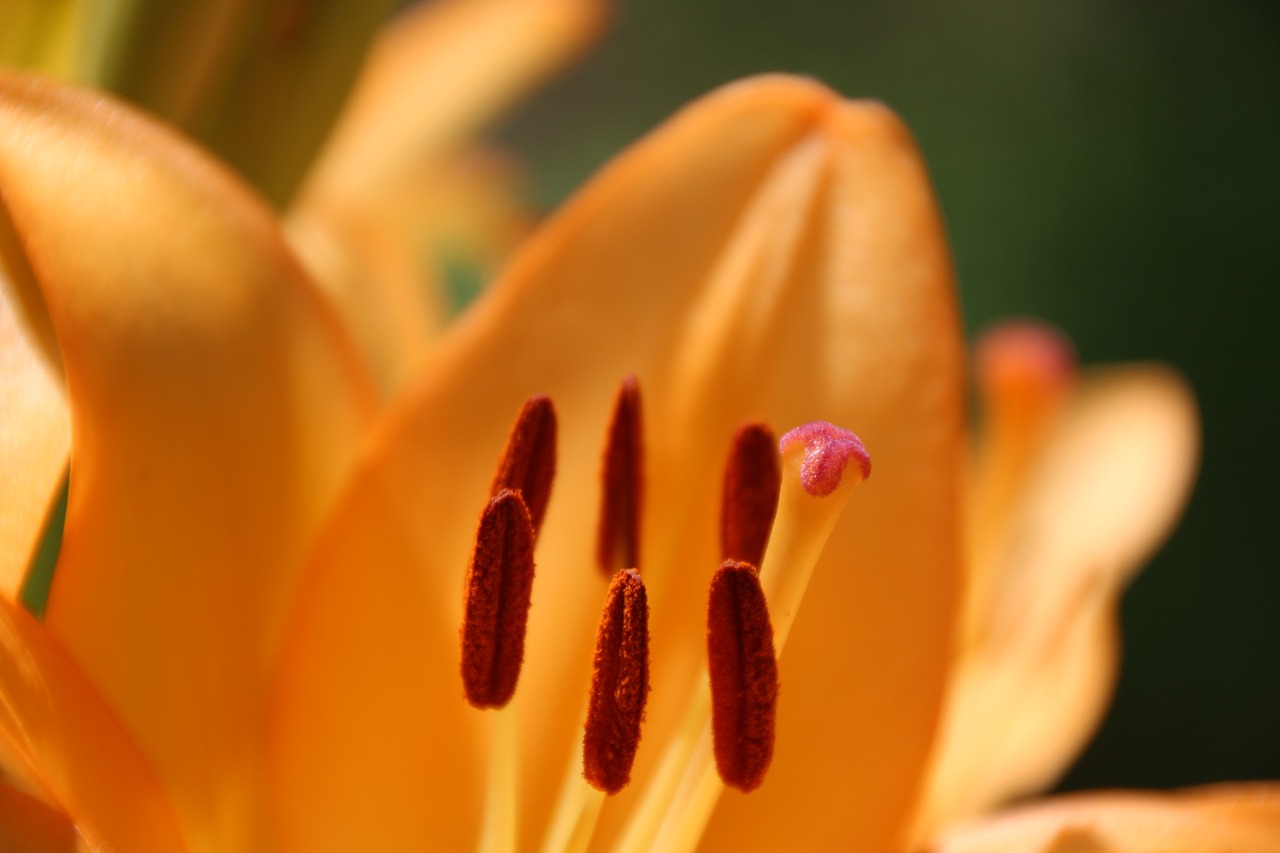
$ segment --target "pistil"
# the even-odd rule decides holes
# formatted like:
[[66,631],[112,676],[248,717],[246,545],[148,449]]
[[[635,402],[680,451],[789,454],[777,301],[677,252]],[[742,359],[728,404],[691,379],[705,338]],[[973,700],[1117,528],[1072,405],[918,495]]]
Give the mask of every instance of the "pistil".
[[[775,654],[780,655],[818,559],[853,490],[870,475],[870,457],[857,435],[824,422],[814,422],[789,431],[780,441],[782,481],[778,507],[760,573],[773,624]],[[642,850],[689,851],[694,850],[723,788],[712,758],[711,701],[705,682],[695,693],[643,799],[623,833],[619,850],[635,853]]]

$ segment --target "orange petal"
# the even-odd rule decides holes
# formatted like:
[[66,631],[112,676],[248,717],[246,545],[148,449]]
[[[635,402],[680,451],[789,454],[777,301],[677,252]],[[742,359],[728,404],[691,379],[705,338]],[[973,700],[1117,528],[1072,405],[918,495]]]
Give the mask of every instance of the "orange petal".
[[937,827],[1004,800],[1051,784],[1092,734],[1110,697],[1117,660],[1115,606],[1127,580],[1166,536],[1180,513],[1193,482],[1200,443],[1194,402],[1183,381],[1163,368],[1139,365],[1089,375],[1050,436],[1003,531],[1003,543],[993,564],[973,567],[993,577],[985,615],[959,652],[958,667],[919,831],[926,835]]
[[371,406],[371,395],[349,345],[288,250],[267,210],[231,176],[181,140],[105,98],[20,77],[0,81],[0,190],[57,335],[72,411],[72,480],[63,546],[45,622],[87,673],[157,768],[196,846],[227,850],[258,846],[263,830],[262,761],[267,672],[301,551],[335,492]]
[[334,131],[311,172],[302,193],[347,199],[375,199],[406,175],[416,173],[418,165],[463,142],[534,83],[580,52],[602,23],[604,7],[598,0],[444,0],[419,5],[401,14],[377,39]]
[[376,205],[366,209],[342,199],[296,206],[288,218],[288,238],[344,317],[385,399],[404,383],[450,316],[446,282],[453,264],[475,273],[479,284],[493,275],[528,231],[534,217],[519,201],[519,172],[509,160],[490,150],[472,150],[427,162],[378,195]]
[[[0,771],[57,808],[30,803],[25,796],[0,783],[0,850],[45,849],[14,845],[10,834],[26,830],[48,840],[65,842],[67,832],[59,811],[75,823],[91,849],[165,852],[185,849],[176,816],[153,770],[110,710],[69,657],[30,615],[7,600],[0,599]],[[47,849],[76,849],[56,846]]]
[[77,834],[75,824],[65,815],[40,801],[0,782],[0,849],[30,853],[75,853],[79,851],[91,853],[84,840]]
[[472,136],[523,93],[583,49],[602,23],[604,6],[597,0],[445,0],[417,5],[390,24],[375,43],[346,109],[290,213],[290,234],[306,261],[340,307],[386,397],[401,385],[448,317],[444,284],[446,262],[461,260],[490,277],[525,231],[530,217],[516,200],[516,180],[510,165],[472,147]]
[[1139,853],[1204,853],[1208,851],[1231,851],[1235,853],[1270,853],[1280,848],[1280,785],[1273,783],[1242,783],[1163,794],[1140,792],[1111,792],[1061,797],[1026,806],[953,830],[928,848],[929,853]]
[[[458,532],[465,540],[474,529],[483,501],[440,520],[432,503],[423,504],[424,491],[445,498],[452,492],[446,472],[418,480],[440,451],[416,425],[400,422],[377,440],[313,551],[304,576],[283,650],[272,739],[275,805],[281,845],[284,851],[474,849],[478,837],[485,754],[477,748],[481,718],[463,699],[459,650],[460,604],[468,554],[455,564],[440,556]],[[466,447],[453,448],[458,455],[477,456]],[[491,461],[502,448],[500,436]]]
[[0,210],[0,413],[0,482],[6,484],[0,492],[0,594],[13,601],[24,578],[43,529],[44,522],[66,466],[70,443],[70,420],[59,363],[51,363],[48,347],[42,346],[36,326],[47,323],[47,317],[40,317],[34,323],[12,279],[29,272],[19,266],[23,261],[6,218]]
[[[874,849],[900,830],[931,737],[949,640],[958,552],[958,475],[962,435],[961,356],[948,261],[936,210],[916,150],[900,124],[879,105],[848,104],[809,81],[772,76],[734,85],[695,104],[609,166],[530,242],[492,292],[445,338],[391,418],[371,458],[367,492],[353,501],[352,540],[309,577],[300,651],[312,644],[309,687],[331,702],[403,709],[378,715],[362,739],[414,744],[405,764],[439,761],[413,727],[419,714],[442,717],[430,700],[462,708],[454,676],[433,692],[413,685],[411,705],[402,704],[403,670],[380,664],[378,681],[360,671],[371,651],[340,656],[337,637],[349,636],[348,598],[381,595],[381,657],[409,655],[410,681],[434,671],[425,657],[455,640],[460,593],[474,526],[511,418],[531,393],[549,393],[559,411],[561,451],[550,506],[540,536],[525,666],[512,706],[521,726],[521,834],[523,847],[539,841],[568,761],[576,761],[597,613],[606,590],[592,562],[601,452],[616,383],[634,373],[645,394],[645,441],[651,460],[642,525],[641,570],[655,595],[653,694],[632,789],[642,784],[701,668],[705,587],[720,561],[716,535],[723,461],[733,433],[743,420],[768,420],[782,428],[822,417],[856,428],[876,453],[878,483],[863,490],[835,535],[783,659],[778,752],[769,782],[748,801],[722,807],[709,843],[841,845]],[[345,820],[335,799],[310,812],[297,805],[289,816],[318,837]],[[625,791],[606,805],[601,834],[614,833],[632,800]],[[461,819],[478,825],[479,781],[466,775],[456,786],[470,786]],[[309,748],[324,755],[343,733],[336,725],[315,733]],[[370,805],[360,818],[403,818]],[[425,625],[404,641],[410,611]],[[308,698],[292,704],[320,716]]]

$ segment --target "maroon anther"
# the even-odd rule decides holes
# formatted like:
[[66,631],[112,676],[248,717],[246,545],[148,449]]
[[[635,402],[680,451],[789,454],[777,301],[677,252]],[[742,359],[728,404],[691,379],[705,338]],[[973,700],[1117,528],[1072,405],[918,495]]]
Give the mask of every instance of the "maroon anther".
[[501,708],[513,697],[521,666],[534,571],[533,549],[535,535],[529,511],[520,493],[505,489],[490,499],[483,512],[477,529],[472,561],[467,574],[464,596],[464,613],[461,631],[461,672],[466,698],[475,708]]
[[622,382],[615,403],[603,460],[602,482],[603,490],[597,540],[597,563],[607,578],[619,569],[639,567],[639,533],[641,506],[643,498],[643,433],[641,399],[637,381],[633,375]]
[[717,768],[725,784],[748,793],[762,783],[772,758],[775,734],[778,675],[771,623],[757,570],[748,563],[726,561],[713,577],[710,588],[707,622],[708,663],[712,703],[713,742]]
[[492,483],[490,494],[495,496],[504,489],[520,491],[529,512],[535,532],[540,531],[548,503],[556,467],[557,416],[551,400],[542,394],[530,398],[525,402],[512,427]]
[[781,484],[781,465],[773,432],[765,424],[751,423],[740,428],[734,437],[724,476],[721,515],[722,559],[746,562],[756,566],[761,565],[777,508]]
[[593,674],[583,744],[584,777],[594,787],[610,795],[617,793],[628,784],[639,741],[649,687],[648,608],[646,590],[638,572],[629,569],[618,572],[613,578],[597,632]]

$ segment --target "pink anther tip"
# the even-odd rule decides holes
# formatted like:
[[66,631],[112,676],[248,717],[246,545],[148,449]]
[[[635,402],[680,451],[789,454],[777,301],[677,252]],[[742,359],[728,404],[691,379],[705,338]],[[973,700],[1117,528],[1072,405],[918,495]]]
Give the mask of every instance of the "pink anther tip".
[[804,458],[801,464],[801,483],[806,492],[815,497],[824,497],[832,493],[840,484],[847,464],[852,460],[858,465],[862,480],[868,479],[872,470],[870,457],[861,439],[854,433],[823,421],[815,421],[795,428],[783,435],[779,442],[780,451],[785,454],[789,448],[797,444],[804,444]]

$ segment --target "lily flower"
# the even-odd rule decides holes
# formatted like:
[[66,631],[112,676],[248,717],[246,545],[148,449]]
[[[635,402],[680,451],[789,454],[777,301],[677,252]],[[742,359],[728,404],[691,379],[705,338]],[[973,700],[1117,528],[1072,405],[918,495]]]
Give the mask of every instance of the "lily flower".
[[[692,105],[613,162],[526,243],[497,284],[426,352],[409,382],[381,412],[363,359],[261,199],[189,142],[105,97],[19,76],[0,82],[0,385],[5,391],[0,467],[13,487],[0,496],[1,576],[0,841],[139,850],[693,849],[706,848],[903,850],[945,823],[1055,773],[1081,738],[1077,715],[1096,714],[1097,692],[1075,710],[1053,703],[1054,691],[1104,682],[1114,651],[1108,621],[1121,580],[1165,532],[1191,479],[1197,433],[1188,391],[1169,371],[1128,367],[1041,406],[1043,332],[995,351],[992,431],[970,484],[963,347],[941,218],[911,136],[884,106],[845,101],[812,81],[767,76],[732,85]],[[61,551],[42,622],[14,603],[68,453],[72,472]],[[1276,801],[1247,792],[1188,800],[1188,817],[1250,850],[1238,824],[1275,840]],[[1141,799],[1082,802],[1018,824],[1142,831],[1143,809],[1182,809]],[[1006,738],[966,710],[975,695],[1009,702],[1021,729]],[[777,464],[776,516],[733,503],[768,479]],[[1004,394],[1007,374],[1031,375],[1029,417],[1005,421],[1027,400]],[[988,765],[975,767],[961,748],[971,737],[1001,746]],[[986,785],[977,804],[948,796],[957,773]],[[743,436],[804,425],[763,454]],[[468,649],[505,651],[519,622],[521,654],[486,663]],[[603,712],[622,739],[591,727],[610,697],[628,713]],[[1053,742],[1033,758],[1007,746],[1022,737]],[[941,842],[998,850],[980,831]],[[1050,620],[1018,620],[1017,607],[1047,607]],[[734,664],[735,646],[777,666]],[[754,716],[725,721],[725,698]]]

